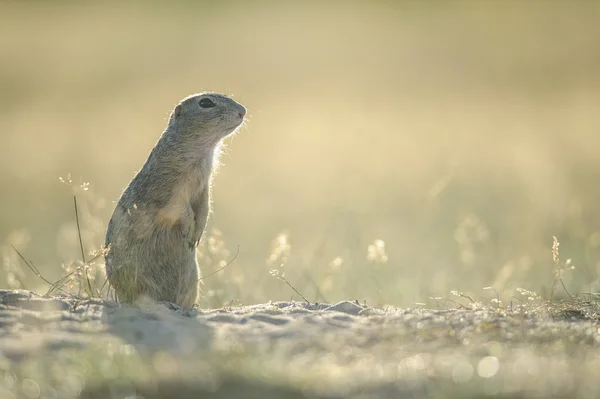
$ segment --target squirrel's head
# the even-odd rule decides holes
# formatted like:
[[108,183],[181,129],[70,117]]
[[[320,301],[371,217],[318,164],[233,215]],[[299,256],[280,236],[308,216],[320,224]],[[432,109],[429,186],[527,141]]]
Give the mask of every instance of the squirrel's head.
[[171,115],[169,121],[169,126],[175,126],[180,134],[187,136],[186,138],[191,138],[208,144],[214,142],[215,144],[220,140],[233,132],[243,123],[246,112],[246,108],[229,97],[218,93],[207,92],[191,95],[184,99],[176,106]]

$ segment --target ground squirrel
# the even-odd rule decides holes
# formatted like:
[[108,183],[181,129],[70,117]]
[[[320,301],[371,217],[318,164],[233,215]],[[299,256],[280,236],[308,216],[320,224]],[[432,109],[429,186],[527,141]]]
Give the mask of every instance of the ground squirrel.
[[144,296],[157,301],[166,301],[188,309],[197,302],[200,273],[196,257],[196,248],[204,230],[210,209],[211,174],[218,160],[222,140],[233,132],[242,124],[247,109],[227,96],[216,93],[199,93],[185,98],[177,105],[171,114],[166,128],[141,169],[125,189],[118,202],[108,225],[105,244],[108,249],[105,256],[107,277],[120,302],[131,303]]

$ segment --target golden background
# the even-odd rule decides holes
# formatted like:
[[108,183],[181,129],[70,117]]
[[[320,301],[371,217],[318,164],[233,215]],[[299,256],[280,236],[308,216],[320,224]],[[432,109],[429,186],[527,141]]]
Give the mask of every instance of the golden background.
[[237,256],[227,268],[204,280],[202,306],[300,298],[269,270],[276,269],[310,301],[366,300],[370,305],[436,304],[432,297],[448,298],[454,289],[481,300],[496,295],[482,288],[492,286],[508,301],[520,286],[546,296],[553,283],[552,235],[559,237],[562,258],[572,258],[576,268],[562,277],[570,294],[597,291],[600,266],[600,145],[600,3],[591,1],[515,2],[290,1],[222,2],[4,2],[0,4],[0,181],[1,185],[0,230],[4,270],[0,285],[46,291],[47,285],[21,264],[10,245],[17,247],[51,282],[59,279],[80,256],[71,193],[78,194],[85,251],[99,248],[115,202],[164,129],[170,110],[183,96],[206,90],[228,93],[248,108],[250,121],[229,143],[213,188],[214,208],[199,259],[205,275]]

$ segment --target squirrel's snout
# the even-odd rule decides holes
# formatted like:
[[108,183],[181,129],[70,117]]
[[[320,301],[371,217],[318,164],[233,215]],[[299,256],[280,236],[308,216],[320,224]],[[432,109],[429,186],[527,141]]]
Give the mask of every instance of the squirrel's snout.
[[242,118],[245,116],[246,112],[246,108],[240,105],[240,109],[241,108],[239,112],[238,113],[239,117]]

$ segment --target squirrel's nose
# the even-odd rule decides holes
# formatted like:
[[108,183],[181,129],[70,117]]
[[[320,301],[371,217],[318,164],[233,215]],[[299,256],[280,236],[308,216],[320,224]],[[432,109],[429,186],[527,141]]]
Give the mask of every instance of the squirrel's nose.
[[238,113],[239,117],[242,118],[244,117],[246,113],[246,108],[242,106],[241,105],[241,109]]

